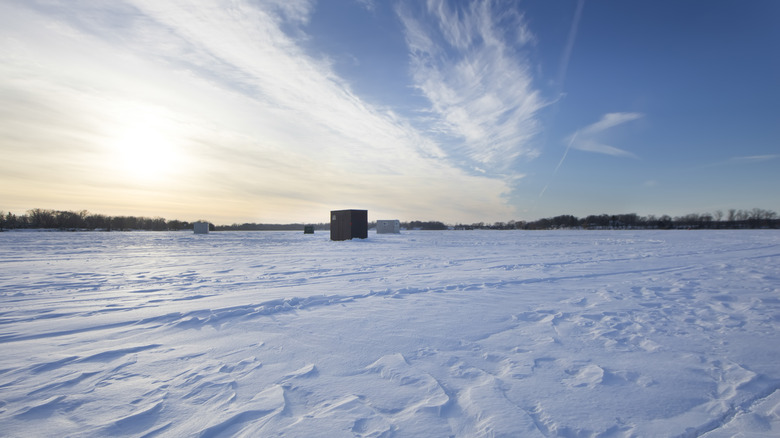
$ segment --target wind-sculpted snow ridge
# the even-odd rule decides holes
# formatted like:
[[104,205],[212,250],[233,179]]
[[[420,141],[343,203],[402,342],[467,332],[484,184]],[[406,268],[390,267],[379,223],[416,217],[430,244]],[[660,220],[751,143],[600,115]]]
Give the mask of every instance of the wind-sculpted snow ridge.
[[0,238],[0,427],[3,436],[202,436],[331,436],[384,437],[426,436],[587,437],[674,436],[684,437],[775,436],[780,432],[780,346],[776,339],[780,322],[780,235],[770,230],[749,231],[407,232],[400,235],[370,235],[368,240],[331,242],[325,233],[310,235],[289,232],[157,233],[1,233]]

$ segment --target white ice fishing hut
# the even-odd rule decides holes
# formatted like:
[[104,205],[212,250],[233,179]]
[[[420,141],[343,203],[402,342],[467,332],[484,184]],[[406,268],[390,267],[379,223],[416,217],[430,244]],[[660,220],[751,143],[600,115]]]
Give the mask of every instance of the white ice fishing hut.
[[376,225],[376,230],[377,234],[400,234],[400,220],[377,220]]
[[194,233],[197,234],[208,234],[209,232],[209,224],[206,222],[195,222],[193,225]]

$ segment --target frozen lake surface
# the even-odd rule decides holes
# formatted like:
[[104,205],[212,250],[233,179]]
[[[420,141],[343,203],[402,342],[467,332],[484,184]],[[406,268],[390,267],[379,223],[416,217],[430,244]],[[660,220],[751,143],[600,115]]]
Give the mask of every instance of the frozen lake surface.
[[0,433],[4,436],[223,436],[436,437],[509,436],[617,437],[640,436],[767,437],[780,435],[780,234],[774,230],[724,231],[492,231],[406,232],[400,235],[369,235],[369,239],[332,243],[327,232],[226,232],[197,235],[185,232],[0,232]]

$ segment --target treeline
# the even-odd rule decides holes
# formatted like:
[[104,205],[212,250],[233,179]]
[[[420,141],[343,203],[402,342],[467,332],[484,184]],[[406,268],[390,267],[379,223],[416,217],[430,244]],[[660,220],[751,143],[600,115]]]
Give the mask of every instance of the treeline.
[[[403,228],[408,229],[431,230],[445,230],[449,228],[448,226],[441,222],[437,221],[424,221],[414,220],[416,221],[405,222],[401,222],[400,225]],[[371,225],[368,226],[371,227]]]
[[92,213],[84,210],[78,212],[41,209],[31,209],[26,214],[16,215],[10,212],[6,213],[0,212],[0,230],[7,229],[49,229],[72,230],[95,230],[116,231],[137,230],[160,231],[194,229],[191,222],[176,220],[168,220],[159,217],[155,218],[128,216],[110,216]]
[[[300,223],[286,224],[243,223],[245,224],[219,225],[215,227],[215,231],[294,231],[303,230],[305,225],[310,225],[314,226],[315,230],[330,231],[330,223],[304,224]],[[407,229],[434,230],[447,230],[449,227],[442,222],[436,221],[422,221],[417,220],[406,222],[400,222],[401,227]],[[368,222],[368,229],[376,228],[376,221]]]
[[[571,229],[731,229],[780,228],[780,219],[775,211],[756,208],[749,210],[730,209],[725,214],[721,211],[702,214],[695,213],[677,217],[663,216],[640,216],[634,213],[614,215],[602,214],[581,218],[571,215],[563,215],[531,221],[516,221],[487,223],[459,224],[451,227],[440,221],[418,221],[401,222],[401,227],[409,230],[484,229],[507,230],[519,229],[526,230]],[[77,212],[40,209],[32,209],[25,214],[17,215],[0,211],[0,231],[8,229],[41,229],[118,231],[133,230],[164,231],[193,230],[193,223],[185,221],[131,216],[110,216],[92,213],[85,210]],[[305,224],[266,224],[248,223],[216,226],[210,223],[208,228],[212,231],[302,231]],[[329,230],[329,223],[312,224],[316,230]],[[369,228],[375,227],[376,223],[371,221]]]
[[598,215],[592,215],[582,218],[571,215],[563,215],[531,221],[521,221],[497,222],[492,224],[478,223],[469,225],[459,224],[454,227],[458,229],[513,229],[536,230],[563,229],[733,229],[780,228],[780,219],[775,211],[755,208],[751,210],[744,210],[730,209],[724,214],[721,210],[714,213],[697,214],[693,213],[682,216],[672,217],[667,215],[657,216],[640,216],[636,213],[613,215],[604,214]]
[[[302,231],[305,225],[300,223],[286,224],[242,223],[244,224],[220,225],[213,227],[217,231]],[[316,230],[329,230],[329,224],[323,223],[316,224],[312,224]]]
[[[215,226],[215,231],[294,231],[303,230],[305,225],[310,225],[314,226],[315,230],[325,231],[329,231],[330,227],[330,223],[304,224],[300,223],[284,224],[245,223],[244,223],[243,224],[221,225]],[[442,222],[436,221],[424,221],[414,220],[416,221],[403,222],[399,223],[401,227],[407,229],[434,230],[447,230],[449,227]],[[376,221],[368,222],[368,229],[376,228]]]
[[[28,210],[27,214],[16,215],[10,212],[6,213],[0,212],[0,230],[21,229],[93,230],[118,231],[136,230],[161,231],[193,230],[193,223],[179,220],[169,220],[159,217],[154,218],[130,216],[113,216],[91,213],[86,210],[76,212],[36,208]],[[304,224],[300,223],[282,224],[248,223],[225,225],[216,225],[209,223],[209,231],[302,231],[305,225],[313,225],[315,230],[326,231],[330,229],[330,223]],[[445,230],[449,227],[440,221],[411,221],[400,223],[404,229]],[[369,228],[375,227],[377,222],[369,222]]]

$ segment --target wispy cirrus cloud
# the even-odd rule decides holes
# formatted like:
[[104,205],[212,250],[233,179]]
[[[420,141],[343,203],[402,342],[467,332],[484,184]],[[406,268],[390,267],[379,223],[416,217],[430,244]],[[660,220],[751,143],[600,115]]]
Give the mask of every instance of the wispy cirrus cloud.
[[[438,142],[399,115],[364,102],[331,67],[326,58],[311,57],[300,44],[315,3],[311,1],[199,2],[196,8],[186,1],[127,0],[123,2],[62,4],[34,1],[1,4],[5,37],[0,43],[5,62],[0,67],[0,102],[21,111],[4,113],[4,124],[15,128],[0,132],[0,148],[6,157],[0,175],[15,164],[17,179],[0,187],[22,187],[21,180],[39,189],[37,193],[54,193],[49,184],[68,180],[69,199],[95,200],[70,207],[45,203],[56,208],[92,208],[101,199],[124,203],[125,211],[187,217],[185,213],[212,219],[266,221],[310,220],[330,208],[360,205],[379,213],[408,218],[434,204],[440,216],[464,221],[484,217],[487,210],[502,218],[510,212],[500,196],[507,186],[499,180],[471,175],[443,160],[445,153]],[[139,182],[119,171],[127,168],[116,148],[128,146],[127,133],[133,138],[155,138],[156,148],[167,156],[166,180]],[[154,114],[153,126],[146,122],[145,114]],[[191,213],[201,207],[208,212]]]
[[749,164],[754,163],[758,163],[775,160],[780,158],[780,154],[767,154],[763,155],[758,155],[746,156],[732,157],[729,162],[736,163]]
[[367,10],[370,11],[375,11],[376,9],[376,0],[355,0],[355,1]]
[[780,159],[780,154],[761,154],[757,155],[736,156],[720,161],[705,164],[701,167],[709,168],[711,167],[736,166],[745,166],[769,162]]
[[521,14],[515,10],[490,1],[454,5],[442,0],[429,0],[422,6],[408,2],[397,9],[403,24],[411,58],[411,72],[414,85],[431,104],[428,121],[432,129],[448,139],[443,147],[450,160],[467,169],[488,171],[494,174],[509,172],[517,158],[535,158],[539,153],[532,140],[542,130],[536,113],[547,104],[534,86],[531,64],[522,51],[534,43],[535,38]]
[[601,137],[604,132],[619,125],[641,118],[643,114],[630,112],[628,113],[610,113],[603,115],[600,120],[577,131],[566,138],[568,144],[567,149],[572,148],[584,151],[597,153],[620,157],[629,157],[636,158],[636,155],[628,151],[609,145],[605,144],[601,141]]

